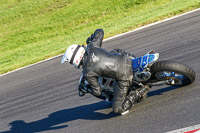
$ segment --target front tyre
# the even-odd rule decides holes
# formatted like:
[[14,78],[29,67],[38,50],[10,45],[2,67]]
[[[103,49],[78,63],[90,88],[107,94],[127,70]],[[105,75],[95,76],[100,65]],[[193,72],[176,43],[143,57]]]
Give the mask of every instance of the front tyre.
[[152,76],[151,79],[164,80],[172,81],[170,83],[170,85],[182,86],[191,84],[195,79],[196,76],[194,70],[188,66],[178,62],[165,60],[166,61],[161,61],[154,63],[151,67],[151,72]]

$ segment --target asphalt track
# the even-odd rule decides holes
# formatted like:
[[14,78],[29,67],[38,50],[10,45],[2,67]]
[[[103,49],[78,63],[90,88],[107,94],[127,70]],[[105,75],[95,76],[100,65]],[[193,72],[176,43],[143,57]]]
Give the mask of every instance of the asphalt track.
[[200,75],[200,10],[196,12],[162,23],[106,41],[103,44],[103,48],[110,50],[114,48],[121,48],[138,56],[140,56],[152,49],[160,53],[160,60],[173,60],[185,63],[194,69],[197,77],[194,83],[191,85],[179,88],[167,86],[157,87],[152,88],[149,93],[147,99],[133,107],[129,114],[122,116],[117,115],[112,112],[111,106],[111,102],[107,103],[91,96],[89,94],[83,97],[78,97],[77,86],[81,71],[75,69],[68,64],[60,65],[61,57],[26,68],[0,77],[0,133],[33,133],[37,132],[60,133],[100,133],[104,132],[109,133],[113,133],[117,132],[122,133],[160,133],[200,124],[200,89],[199,85]]

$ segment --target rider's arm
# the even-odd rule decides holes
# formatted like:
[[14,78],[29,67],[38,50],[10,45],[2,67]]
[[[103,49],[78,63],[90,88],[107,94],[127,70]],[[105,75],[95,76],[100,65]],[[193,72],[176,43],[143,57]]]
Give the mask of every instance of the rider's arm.
[[100,96],[101,94],[101,89],[98,82],[97,77],[100,77],[98,75],[93,72],[89,72],[85,77],[87,80],[91,88],[92,93],[91,91],[91,93],[96,96]]

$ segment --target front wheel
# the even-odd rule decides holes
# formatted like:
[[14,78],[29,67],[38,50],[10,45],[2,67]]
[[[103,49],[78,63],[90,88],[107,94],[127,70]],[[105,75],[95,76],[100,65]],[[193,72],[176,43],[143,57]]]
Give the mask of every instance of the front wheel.
[[151,79],[155,80],[167,80],[171,81],[170,84],[171,85],[173,85],[182,86],[191,84],[195,79],[195,73],[193,69],[188,66],[178,62],[173,61],[169,61],[168,60],[164,61],[160,61],[155,63],[151,66],[151,75],[152,73]]

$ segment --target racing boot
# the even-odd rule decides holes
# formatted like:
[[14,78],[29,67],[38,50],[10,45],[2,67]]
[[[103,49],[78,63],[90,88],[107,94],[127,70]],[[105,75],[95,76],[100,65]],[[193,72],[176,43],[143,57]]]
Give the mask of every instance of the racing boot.
[[131,91],[131,93],[129,93],[129,94],[125,99],[123,104],[123,108],[125,111],[120,114],[123,115],[124,115],[128,113],[130,108],[133,106],[134,106],[134,105],[136,102],[138,98],[137,97],[136,91]]
[[148,89],[150,87],[146,86],[141,88],[140,88],[135,91],[131,91],[127,97],[126,98],[124,102],[123,107],[125,110],[129,110],[133,105],[134,107],[134,104],[140,101],[141,101],[147,97]]
[[124,111],[124,112],[121,113],[121,115],[125,115],[125,114],[129,113],[129,109],[133,106],[132,102],[127,98],[126,98],[123,105],[122,106],[124,107],[122,107]]

